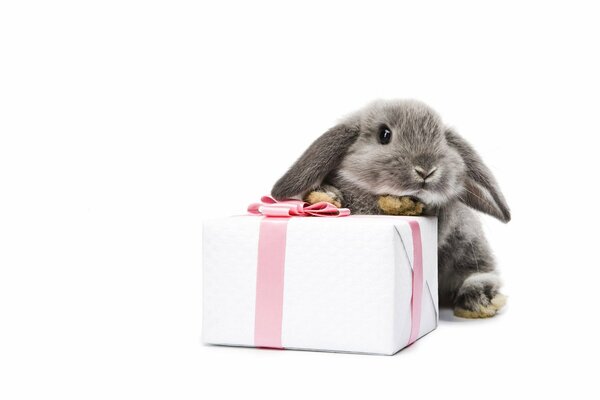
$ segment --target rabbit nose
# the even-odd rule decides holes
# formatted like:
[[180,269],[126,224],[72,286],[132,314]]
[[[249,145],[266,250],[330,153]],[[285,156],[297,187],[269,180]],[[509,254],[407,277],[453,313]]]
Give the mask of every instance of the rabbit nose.
[[436,172],[437,168],[435,167],[431,168],[428,170],[425,169],[420,166],[415,166],[414,169],[417,174],[424,180],[425,180],[430,177]]

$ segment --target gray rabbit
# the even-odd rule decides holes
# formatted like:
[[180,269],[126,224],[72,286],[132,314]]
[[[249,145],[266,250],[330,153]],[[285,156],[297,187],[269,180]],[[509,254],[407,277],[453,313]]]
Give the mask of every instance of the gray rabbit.
[[317,139],[273,187],[272,196],[278,199],[302,197],[309,202],[327,201],[339,206],[348,207],[355,214],[437,215],[439,226],[438,252],[440,300],[444,304],[453,306],[455,315],[468,318],[481,318],[494,316],[505,304],[505,298],[499,291],[500,281],[495,269],[494,259],[473,209],[489,214],[504,222],[510,221],[510,211],[494,177],[471,146],[455,132],[444,125],[438,115],[423,103],[411,100],[375,101],[347,118]]

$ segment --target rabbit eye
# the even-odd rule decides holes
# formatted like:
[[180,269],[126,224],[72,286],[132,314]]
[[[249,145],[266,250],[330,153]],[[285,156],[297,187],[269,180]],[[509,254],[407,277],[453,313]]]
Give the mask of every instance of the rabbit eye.
[[392,133],[389,127],[385,125],[381,125],[378,130],[379,142],[384,145],[389,143],[391,141]]

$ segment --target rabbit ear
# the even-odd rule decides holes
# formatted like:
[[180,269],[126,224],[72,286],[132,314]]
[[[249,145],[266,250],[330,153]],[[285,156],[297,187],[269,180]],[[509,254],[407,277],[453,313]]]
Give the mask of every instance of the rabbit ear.
[[290,198],[296,196],[302,196],[307,192],[319,186],[328,174],[340,164],[349,148],[355,141],[359,133],[358,127],[345,124],[339,124],[330,129],[316,140],[311,145],[285,174],[277,181],[272,190],[272,196],[277,199]]
[[446,130],[446,137],[448,144],[458,151],[466,165],[466,172],[465,189],[461,196],[461,201],[467,205],[475,209],[493,216],[503,222],[508,222],[511,218],[510,210],[498,185],[491,172],[471,146],[471,145],[456,133],[451,130]]

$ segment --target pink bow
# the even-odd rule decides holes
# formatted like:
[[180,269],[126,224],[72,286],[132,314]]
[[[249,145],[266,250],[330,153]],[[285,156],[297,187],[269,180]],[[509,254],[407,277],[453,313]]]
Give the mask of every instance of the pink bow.
[[249,213],[257,215],[262,215],[268,217],[312,216],[329,217],[341,217],[350,215],[350,210],[346,208],[338,208],[327,202],[320,202],[311,205],[303,201],[293,199],[278,201],[269,196],[263,196],[260,203],[253,203],[248,208]]

